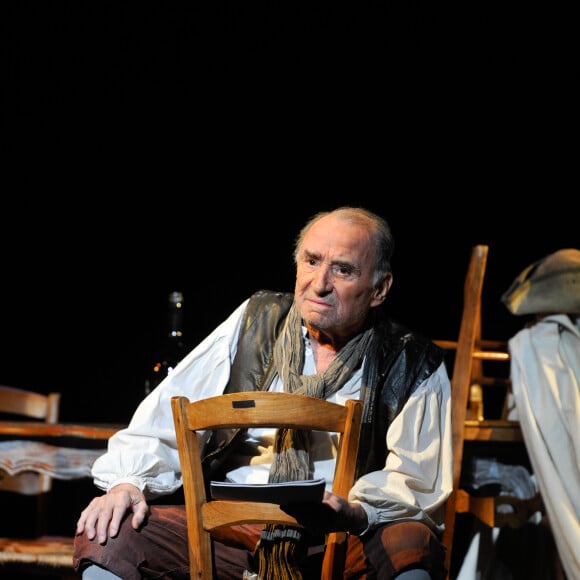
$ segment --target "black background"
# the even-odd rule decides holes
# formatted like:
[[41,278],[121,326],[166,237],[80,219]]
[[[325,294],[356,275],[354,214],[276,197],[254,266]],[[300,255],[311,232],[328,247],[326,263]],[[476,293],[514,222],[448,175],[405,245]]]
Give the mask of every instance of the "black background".
[[[387,303],[394,317],[435,338],[456,338],[459,326],[463,279],[473,244],[490,245],[483,306],[484,335],[507,339],[525,322],[508,314],[499,297],[526,265],[562,247],[578,247],[578,37],[574,18],[560,6],[494,2],[447,3],[376,0],[317,2],[234,1],[156,2],[6,0],[0,3],[3,143],[1,180],[0,383],[45,392],[62,391],[62,421],[127,421],[143,395],[144,379],[166,331],[166,298],[172,289],[184,291],[187,344],[194,346],[252,292],[261,288],[293,290],[292,242],[299,228],[312,213],[342,204],[364,205],[386,216],[395,234],[394,284]],[[55,480],[49,520],[53,532],[70,535],[80,511],[96,492],[91,479],[70,482]],[[15,521],[28,528],[24,508],[10,496],[4,534],[15,534]]]
[[2,2],[4,166],[2,181],[2,280],[0,286],[0,382],[34,390],[62,392],[63,421],[128,421],[143,392],[143,383],[153,354],[165,334],[167,294],[174,289],[185,292],[186,340],[192,347],[257,288],[293,290],[292,240],[300,227],[313,212],[345,203],[366,206],[386,216],[395,234],[394,285],[388,300],[393,316],[436,338],[455,338],[459,324],[463,279],[472,245],[482,242],[490,246],[484,305],[484,332],[491,337],[509,337],[523,324],[500,304],[500,296],[523,267],[557,249],[579,246],[577,155],[578,50],[565,14],[493,2],[464,5],[387,1],[302,3],[241,2],[148,3],[25,2]]

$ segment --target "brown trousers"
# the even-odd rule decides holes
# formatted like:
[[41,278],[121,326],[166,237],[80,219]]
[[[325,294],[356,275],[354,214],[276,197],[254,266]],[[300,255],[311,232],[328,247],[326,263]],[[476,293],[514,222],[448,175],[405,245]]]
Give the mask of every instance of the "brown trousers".
[[[146,524],[138,530],[132,529],[129,516],[125,518],[118,536],[109,540],[103,545],[88,540],[84,534],[77,536],[75,542],[74,564],[77,571],[81,571],[93,562],[125,580],[158,579],[176,579],[189,580],[189,574],[186,519],[184,506],[152,505]],[[348,546],[344,578],[349,580],[360,579],[373,579],[388,580],[405,570],[416,568],[427,569],[434,580],[443,580],[445,576],[444,563],[444,548],[430,529],[422,523],[411,521],[389,523],[361,537],[350,536]],[[214,554],[217,577],[221,580],[241,580],[244,570],[254,570],[253,550],[259,538],[260,525],[230,527],[214,537]],[[319,579],[323,555],[322,550],[311,549],[304,575],[305,580]]]

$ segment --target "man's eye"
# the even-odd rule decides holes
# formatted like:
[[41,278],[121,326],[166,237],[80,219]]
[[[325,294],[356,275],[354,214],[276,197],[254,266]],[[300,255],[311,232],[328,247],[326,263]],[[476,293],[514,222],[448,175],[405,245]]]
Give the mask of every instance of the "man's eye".
[[353,268],[343,265],[337,265],[333,266],[333,271],[334,275],[342,277],[348,277],[352,275],[353,273]]
[[313,270],[317,267],[319,263],[316,259],[312,258],[307,258],[309,259],[304,259],[302,262],[302,267],[308,270]]

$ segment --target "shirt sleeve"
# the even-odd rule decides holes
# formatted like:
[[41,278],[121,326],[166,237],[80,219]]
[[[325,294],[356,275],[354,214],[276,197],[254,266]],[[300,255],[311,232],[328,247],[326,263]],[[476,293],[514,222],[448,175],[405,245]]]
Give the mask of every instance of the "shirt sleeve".
[[175,368],[138,406],[127,428],[120,430],[108,440],[107,452],[95,461],[92,468],[92,475],[96,486],[106,491],[120,483],[130,483],[141,489],[147,498],[174,493],[182,483],[170,398],[174,396],[187,396],[191,401],[222,394],[230,376],[231,362],[235,354],[242,316],[247,304],[247,299],[222,323],[187,355]]
[[394,520],[408,519],[422,521],[438,533],[443,530],[444,503],[452,491],[452,473],[451,386],[444,362],[411,396],[399,414],[392,423],[387,432],[387,447],[389,451],[384,469],[366,474],[356,482],[349,494],[349,501],[360,502],[367,513],[370,529]]

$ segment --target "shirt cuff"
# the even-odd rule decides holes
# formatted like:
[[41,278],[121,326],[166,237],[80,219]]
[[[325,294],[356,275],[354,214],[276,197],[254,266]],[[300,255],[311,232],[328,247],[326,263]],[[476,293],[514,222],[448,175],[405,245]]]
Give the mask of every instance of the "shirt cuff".
[[366,503],[360,502],[360,504],[363,508],[367,516],[367,524],[366,528],[362,531],[358,533],[354,534],[355,535],[361,537],[371,530],[377,526],[378,522],[378,517],[377,510],[373,508],[373,507]]
[[106,489],[107,493],[114,487],[124,483],[130,484],[136,487],[143,493],[145,489],[145,483],[142,479],[133,477],[127,477],[118,479],[111,483],[107,485]]

